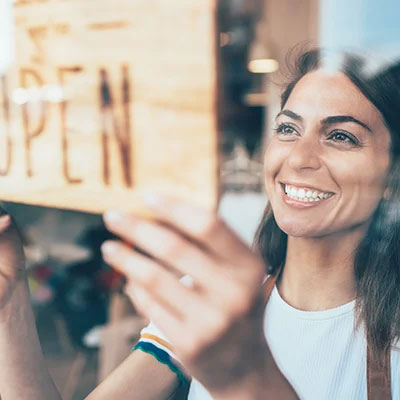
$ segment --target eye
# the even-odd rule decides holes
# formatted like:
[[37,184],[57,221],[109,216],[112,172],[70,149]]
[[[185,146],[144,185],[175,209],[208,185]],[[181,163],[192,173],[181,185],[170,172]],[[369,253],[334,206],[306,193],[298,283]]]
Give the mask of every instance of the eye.
[[334,131],[329,135],[328,139],[338,143],[341,143],[349,145],[358,146],[360,145],[360,141],[353,135],[347,132],[341,131]]
[[292,126],[288,124],[284,123],[280,123],[277,128],[274,129],[277,134],[281,136],[290,136],[297,135],[298,133],[296,129]]

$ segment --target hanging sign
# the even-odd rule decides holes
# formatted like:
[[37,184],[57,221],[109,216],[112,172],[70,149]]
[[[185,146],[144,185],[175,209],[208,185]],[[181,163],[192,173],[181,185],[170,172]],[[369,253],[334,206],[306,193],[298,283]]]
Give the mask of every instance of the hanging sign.
[[188,198],[209,207],[215,207],[218,189],[216,91],[217,86],[215,8],[215,0],[172,1],[168,0],[15,0],[14,5],[15,35],[15,64],[0,80],[0,199],[31,204],[99,212],[111,207],[131,208],[139,191],[161,191]]

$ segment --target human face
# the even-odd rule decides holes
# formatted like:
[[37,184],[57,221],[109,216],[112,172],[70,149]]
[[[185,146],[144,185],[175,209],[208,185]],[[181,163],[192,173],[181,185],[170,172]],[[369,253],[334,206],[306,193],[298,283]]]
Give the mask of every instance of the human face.
[[276,221],[280,228],[290,236],[303,237],[318,237],[357,230],[366,226],[383,195],[390,163],[390,134],[385,125],[379,112],[343,72],[328,76],[321,71],[314,71],[306,75],[297,83],[283,109],[277,116],[275,132],[268,145],[265,156],[265,179],[266,189]]

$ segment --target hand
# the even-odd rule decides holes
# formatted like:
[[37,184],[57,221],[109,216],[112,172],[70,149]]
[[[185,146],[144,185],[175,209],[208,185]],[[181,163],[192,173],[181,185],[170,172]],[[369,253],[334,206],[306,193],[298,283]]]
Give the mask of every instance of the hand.
[[4,213],[4,211],[0,210],[0,309],[4,307],[11,295],[18,281],[24,278],[25,264],[25,258],[22,243],[19,235],[10,215]]
[[[219,392],[236,384],[264,366],[269,353],[263,330],[264,305],[262,291],[262,283],[265,275],[263,262],[219,219],[212,212],[167,198],[154,198],[149,204],[154,217],[153,221],[130,214],[111,212],[105,214],[105,223],[109,230],[121,237],[122,241],[108,241],[102,247],[104,260],[127,276],[127,292],[138,309],[164,332],[174,348],[176,354],[190,374],[202,382],[209,390]],[[178,279],[187,274],[193,279],[193,287],[184,286]]]

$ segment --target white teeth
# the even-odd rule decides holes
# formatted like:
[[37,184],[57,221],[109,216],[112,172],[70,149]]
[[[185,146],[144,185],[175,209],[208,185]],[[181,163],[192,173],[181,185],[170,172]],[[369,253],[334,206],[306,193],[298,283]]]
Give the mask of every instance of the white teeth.
[[303,198],[305,197],[305,193],[306,193],[304,189],[302,189],[302,188],[297,191],[297,196],[302,199]]
[[288,197],[293,198],[293,199],[305,202],[311,202],[320,201],[328,198],[332,195],[330,193],[311,191],[310,189],[304,188],[297,188],[291,185],[286,185],[285,183],[284,188],[284,190]]

